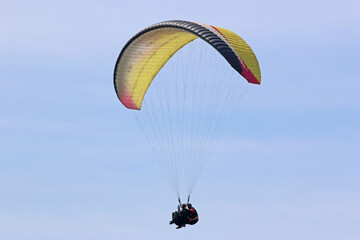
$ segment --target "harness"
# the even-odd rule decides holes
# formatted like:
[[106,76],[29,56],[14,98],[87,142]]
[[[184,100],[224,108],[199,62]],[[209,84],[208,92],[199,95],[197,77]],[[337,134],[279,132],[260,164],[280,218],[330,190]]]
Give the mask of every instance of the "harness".
[[191,215],[195,215],[196,213],[196,216],[192,218],[188,216],[187,217],[190,223],[191,222],[197,222],[199,218],[198,219],[198,215],[194,208],[192,208],[188,210],[191,212]]

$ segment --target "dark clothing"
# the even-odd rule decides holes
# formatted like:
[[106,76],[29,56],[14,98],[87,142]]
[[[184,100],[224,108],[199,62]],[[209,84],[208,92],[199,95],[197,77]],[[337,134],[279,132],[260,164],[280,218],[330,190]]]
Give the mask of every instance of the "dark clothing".
[[185,225],[188,221],[187,215],[188,217],[190,213],[191,212],[187,209],[184,209],[179,212],[180,211],[173,212],[172,217],[172,221],[170,222],[174,223],[179,226]]
[[190,214],[191,212],[187,209],[182,209],[179,214],[183,219],[187,219],[187,218]]

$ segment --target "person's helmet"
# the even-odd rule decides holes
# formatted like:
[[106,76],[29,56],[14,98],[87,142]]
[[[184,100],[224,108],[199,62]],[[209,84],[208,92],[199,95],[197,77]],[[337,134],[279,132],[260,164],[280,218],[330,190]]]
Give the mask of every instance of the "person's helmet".
[[184,209],[186,208],[186,204],[182,204],[181,206],[183,210]]
[[187,204],[188,208],[192,208],[192,204],[190,203]]

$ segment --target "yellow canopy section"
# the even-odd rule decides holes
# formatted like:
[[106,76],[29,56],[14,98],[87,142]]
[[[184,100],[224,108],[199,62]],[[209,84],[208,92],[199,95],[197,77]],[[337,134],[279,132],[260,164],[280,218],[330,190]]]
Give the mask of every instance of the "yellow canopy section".
[[253,74],[259,83],[261,83],[261,74],[259,64],[256,57],[254,53],[248,44],[239,36],[233,32],[224,28],[218,27],[216,27],[221,33],[229,42],[245,65]]
[[118,68],[116,72],[116,77],[119,81],[116,86],[120,94],[122,103],[129,108],[136,109],[140,109],[145,94],[151,82],[162,67],[177,51],[190,42],[196,39],[197,36],[178,28],[158,28],[160,29],[150,31],[142,35],[135,40],[133,42],[124,53],[118,64]]

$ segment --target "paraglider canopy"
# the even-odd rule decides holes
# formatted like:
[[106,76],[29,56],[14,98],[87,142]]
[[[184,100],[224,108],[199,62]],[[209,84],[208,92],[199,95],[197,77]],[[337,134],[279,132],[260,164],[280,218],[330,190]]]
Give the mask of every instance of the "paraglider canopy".
[[254,53],[244,40],[236,34],[227,29],[204,24],[186,21],[175,20],[162,22],[150,26],[141,31],[129,40],[121,52],[116,62],[114,74],[114,84],[117,95],[125,107],[138,110],[140,109],[145,94],[150,84],[158,72],[175,53],[185,45],[199,37],[208,43],[218,51],[234,69],[246,79],[249,83],[260,84],[261,80],[260,68]]

